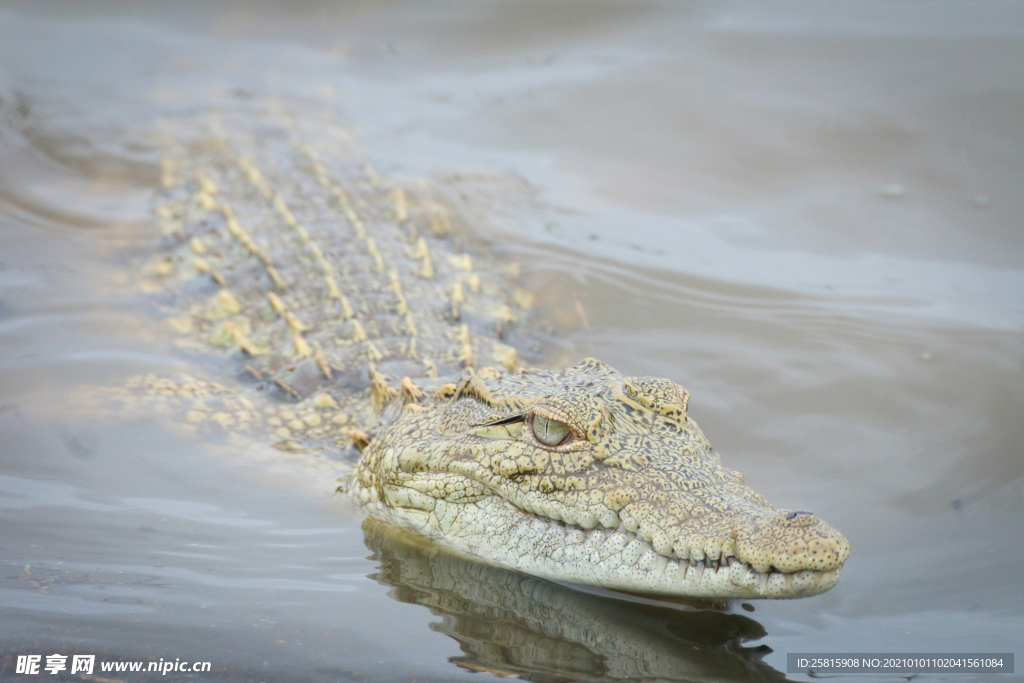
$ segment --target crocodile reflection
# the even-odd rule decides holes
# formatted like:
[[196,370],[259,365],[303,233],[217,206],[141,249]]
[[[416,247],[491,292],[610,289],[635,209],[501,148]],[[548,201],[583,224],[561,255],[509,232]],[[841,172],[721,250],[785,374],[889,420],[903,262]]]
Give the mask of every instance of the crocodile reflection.
[[390,596],[402,602],[424,606],[442,619],[431,627],[455,639],[465,655],[449,660],[459,667],[547,683],[574,681],[782,681],[784,676],[761,661],[770,650],[767,646],[745,647],[741,644],[765,636],[763,626],[749,618],[712,609],[660,606],[591,594],[510,570],[460,559],[416,534],[370,518],[363,525],[365,540],[381,570],[370,577],[391,588]]

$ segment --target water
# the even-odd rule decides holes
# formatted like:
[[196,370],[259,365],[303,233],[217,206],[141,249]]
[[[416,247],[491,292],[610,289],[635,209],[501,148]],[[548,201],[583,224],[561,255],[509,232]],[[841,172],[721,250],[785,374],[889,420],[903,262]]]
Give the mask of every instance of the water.
[[[0,599],[1,677],[13,677],[11,655],[93,653],[109,658],[211,661],[209,680],[445,680],[513,674],[546,682],[657,677],[672,680],[774,679],[796,651],[1021,651],[1024,628],[1024,223],[1024,13],[1018,3],[871,2],[692,3],[546,3],[4,3],[0,19]],[[155,120],[271,97],[301,111],[318,112],[350,126],[382,174],[428,178],[459,200],[475,236],[509,251],[520,263],[554,336],[542,354],[552,366],[591,354],[630,374],[670,376],[692,391],[691,411],[728,464],[777,505],[814,510],[845,533],[854,547],[838,588],[818,598],[715,610],[581,591],[496,571],[489,576],[351,518],[326,484],[296,463],[229,455],[170,436],[155,419],[121,423],[90,420],[60,407],[78,386],[145,372],[218,372],[216,359],[197,370],[155,338],[145,299],[125,283],[133,259],[152,245],[149,201],[159,177]]]

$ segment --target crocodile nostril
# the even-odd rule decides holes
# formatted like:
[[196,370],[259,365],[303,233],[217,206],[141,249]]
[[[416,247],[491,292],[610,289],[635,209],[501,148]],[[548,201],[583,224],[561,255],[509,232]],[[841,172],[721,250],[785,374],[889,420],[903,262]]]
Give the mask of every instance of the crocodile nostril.
[[808,527],[816,525],[820,522],[811,511],[796,510],[794,511],[779,511],[775,519],[776,524],[787,527]]

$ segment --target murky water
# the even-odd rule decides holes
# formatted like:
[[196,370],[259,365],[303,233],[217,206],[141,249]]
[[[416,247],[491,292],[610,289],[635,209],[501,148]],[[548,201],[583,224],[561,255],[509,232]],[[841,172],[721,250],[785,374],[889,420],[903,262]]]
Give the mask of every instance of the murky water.
[[[733,680],[777,678],[789,651],[1023,651],[1024,603],[1024,8],[1009,2],[666,3],[557,1],[437,3],[6,3],[0,14],[0,459],[0,677],[13,676],[10,657],[22,653],[91,653],[110,658],[208,660],[214,667],[202,680],[447,680],[513,674],[540,681],[624,679]],[[345,515],[343,503],[298,467],[219,455],[170,435],[154,420],[93,424],[58,407],[80,384],[182,369],[216,375],[217,359],[196,370],[153,337],[146,300],[116,277],[152,244],[149,203],[159,175],[155,120],[271,97],[299,110],[326,113],[351,128],[383,174],[427,178],[463,200],[476,236],[507,248],[520,263],[554,332],[542,355],[551,365],[593,354],[625,373],[673,377],[692,391],[691,411],[727,462],[776,504],[814,510],[845,533],[854,547],[838,588],[817,598],[714,610],[584,592],[495,570],[482,572]]]

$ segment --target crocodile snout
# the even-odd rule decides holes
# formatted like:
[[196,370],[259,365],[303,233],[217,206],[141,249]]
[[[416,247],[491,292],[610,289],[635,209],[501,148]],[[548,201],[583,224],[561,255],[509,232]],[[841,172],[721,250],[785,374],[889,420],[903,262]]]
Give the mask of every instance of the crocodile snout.
[[761,573],[774,570],[789,573],[803,570],[828,571],[842,565],[849,555],[850,545],[847,539],[829,524],[807,511],[775,510],[748,522],[737,532],[737,556],[742,561],[748,563]]

